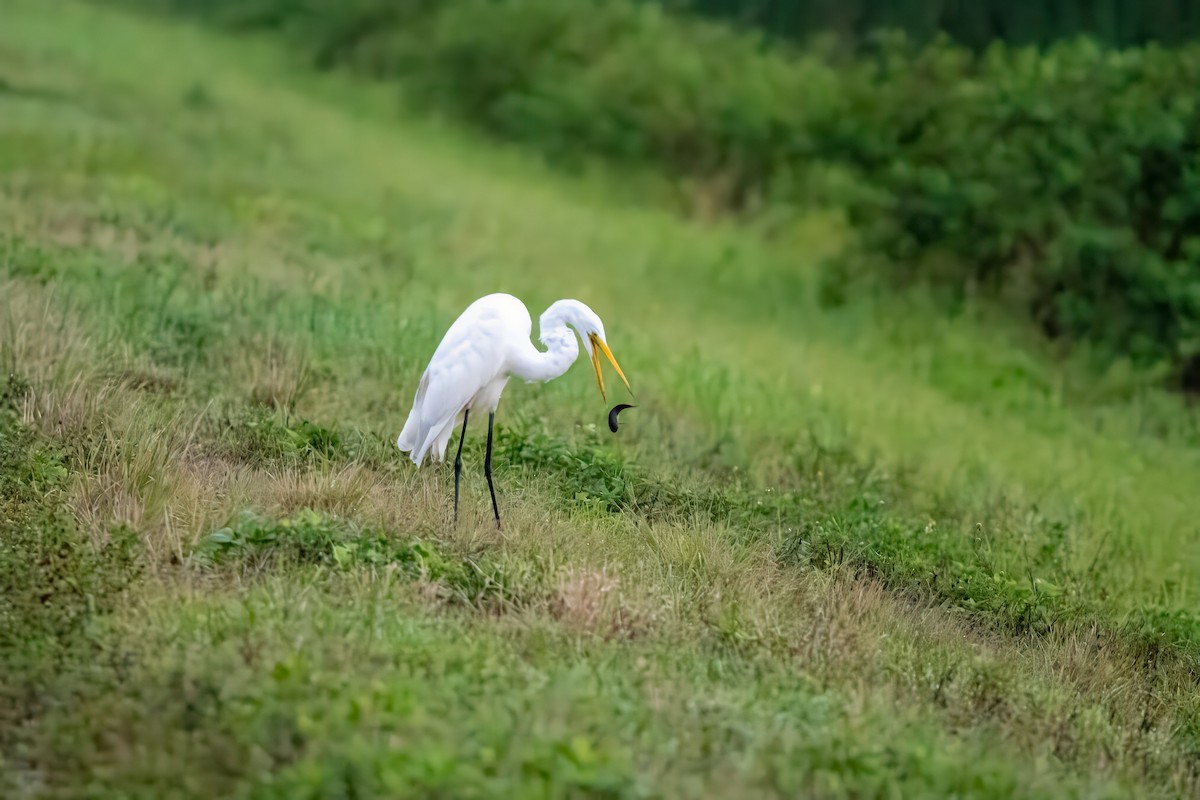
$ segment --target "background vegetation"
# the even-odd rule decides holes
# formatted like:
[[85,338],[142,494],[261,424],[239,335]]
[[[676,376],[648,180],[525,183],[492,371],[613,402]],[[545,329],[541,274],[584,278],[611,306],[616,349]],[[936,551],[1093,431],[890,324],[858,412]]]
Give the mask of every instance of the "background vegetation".
[[1200,112],[1191,89],[1200,77],[1200,47],[1105,50],[1089,40],[1071,39],[1041,51],[993,42],[980,53],[940,38],[917,49],[895,34],[877,36],[863,54],[848,64],[765,46],[756,35],[665,14],[659,5],[622,0],[457,0],[432,6],[388,0],[208,2],[168,0],[174,8],[214,18],[234,27],[284,31],[319,65],[349,65],[379,78],[400,79],[418,99],[507,138],[532,145],[562,163],[594,157],[657,168],[686,183],[688,203],[702,210],[748,214],[771,208],[819,203],[844,208],[861,233],[861,253],[831,268],[835,288],[865,270],[905,283],[934,282],[961,294],[985,292],[1064,343],[1086,343],[1104,365],[1125,358],[1183,390],[1200,390]]
[[724,19],[757,25],[777,34],[803,40],[829,31],[850,44],[861,41],[882,28],[901,30],[922,41],[944,31],[957,40],[975,47],[985,47],[997,39],[1016,44],[1047,44],[1059,39],[1085,34],[1108,45],[1123,46],[1146,44],[1151,41],[1167,44],[1186,42],[1200,33],[1200,6],[1192,0],[1048,0],[1041,2],[926,0],[849,0],[845,3],[825,0],[690,0],[689,8]]
[[[417,3],[171,4],[244,33],[98,3],[0,1],[0,65],[0,795],[21,797],[704,796],[1184,796],[1200,781],[1200,703],[1196,695],[1200,417],[1162,379],[1188,385],[1194,275],[1189,50],[1108,52],[1085,42],[976,54],[943,42],[916,51],[886,37],[858,58],[768,48],[751,35],[633,4],[524,1]],[[522,296],[535,314],[557,297],[579,296],[599,311],[640,400],[613,438],[586,374],[509,390],[499,415],[497,479],[507,523],[502,535],[491,526],[477,428],[467,438],[462,525],[450,527],[448,470],[415,470],[393,449],[418,373],[447,325],[471,298],[500,289]],[[1028,318],[1087,356],[1056,354]],[[662,200],[686,198],[690,219]]]

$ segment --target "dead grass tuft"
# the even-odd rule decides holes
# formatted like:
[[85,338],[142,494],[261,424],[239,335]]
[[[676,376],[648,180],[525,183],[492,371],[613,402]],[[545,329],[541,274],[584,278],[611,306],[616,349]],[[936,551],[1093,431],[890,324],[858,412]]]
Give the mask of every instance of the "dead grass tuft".
[[129,367],[116,371],[112,376],[115,381],[124,384],[134,391],[153,394],[168,395],[173,394],[181,388],[181,380],[154,365],[147,365],[140,367]]
[[289,468],[274,472],[248,472],[250,481],[246,486],[256,486],[259,493],[254,504],[273,514],[288,515],[306,507],[338,516],[361,518],[364,507],[370,508],[370,499],[373,493],[382,493],[383,478],[360,464],[351,463],[328,469],[312,468]]
[[803,662],[816,668],[828,670],[836,666],[838,671],[858,667],[876,650],[875,638],[880,634],[880,624],[889,616],[884,588],[875,580],[846,573],[837,575],[831,585],[815,596],[809,595],[809,605],[804,627],[795,631],[796,637],[791,646],[792,653]]
[[562,573],[552,593],[549,608],[552,617],[572,631],[600,636],[606,639],[630,639],[643,632],[646,624],[645,616],[635,609],[622,594],[619,578],[605,566],[600,568],[572,567]]
[[238,352],[243,363],[236,373],[246,375],[249,395],[253,403],[273,409],[279,409],[292,412],[312,383],[312,374],[307,356],[301,351],[284,343],[276,337],[266,337],[264,341],[252,342]]
[[93,541],[103,541],[114,526],[124,525],[136,530],[142,530],[144,525],[145,506],[138,494],[111,473],[97,475],[83,472],[72,484],[69,492],[68,503],[80,528],[87,532]]

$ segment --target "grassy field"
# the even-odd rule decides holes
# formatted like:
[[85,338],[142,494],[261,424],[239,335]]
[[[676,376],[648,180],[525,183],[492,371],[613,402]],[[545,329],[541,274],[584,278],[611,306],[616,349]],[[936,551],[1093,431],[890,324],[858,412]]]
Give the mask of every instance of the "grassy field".
[[[1200,584],[1200,416],[1120,370],[1096,377],[974,308],[949,316],[932,297],[858,297],[834,311],[817,303],[817,267],[848,235],[830,215],[803,220],[774,235],[677,220],[612,175],[573,180],[457,131],[399,117],[394,90],[304,70],[272,42],[247,41],[71,2],[0,0],[0,795],[15,797],[713,796],[954,797],[1185,796],[1200,790],[1200,628],[1193,613]],[[639,400],[614,437],[585,364],[546,386],[510,385],[498,415],[497,482],[506,528],[491,525],[478,424],[467,438],[461,525],[449,525],[452,476],[446,465],[418,470],[394,447],[421,370],[445,328],[470,301],[491,290],[518,294],[536,315],[555,298],[576,296],[596,309]]]

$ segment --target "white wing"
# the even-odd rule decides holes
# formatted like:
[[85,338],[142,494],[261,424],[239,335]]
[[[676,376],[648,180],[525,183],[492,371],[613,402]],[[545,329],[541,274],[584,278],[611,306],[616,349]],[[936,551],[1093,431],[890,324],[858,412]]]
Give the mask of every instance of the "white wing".
[[397,442],[397,448],[408,453],[418,467],[428,454],[435,462],[441,460],[460,415],[488,387],[505,376],[507,357],[515,337],[523,335],[527,344],[532,322],[523,304],[511,295],[488,295],[469,306],[445,334],[424,373],[414,397],[414,404]]

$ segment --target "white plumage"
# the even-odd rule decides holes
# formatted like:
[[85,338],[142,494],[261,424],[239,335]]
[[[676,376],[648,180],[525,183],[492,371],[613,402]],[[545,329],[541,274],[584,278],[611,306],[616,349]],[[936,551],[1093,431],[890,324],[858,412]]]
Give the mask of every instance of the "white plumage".
[[504,295],[489,295],[472,303],[449,328],[434,353],[420,380],[410,413],[397,442],[398,449],[409,453],[415,464],[422,464],[427,454],[435,461],[441,461],[458,418],[464,410],[494,410],[508,377],[504,372],[507,359],[506,341],[522,334],[522,313],[524,336],[527,343],[532,326],[529,314],[520,300]]
[[[440,462],[459,419],[465,424],[472,411],[489,413],[489,443],[486,469],[490,486],[491,425],[502,391],[511,377],[545,382],[564,374],[578,356],[577,331],[591,359],[602,397],[605,391],[599,356],[605,355],[628,387],[628,382],[607,345],[602,321],[586,304],[569,298],[555,302],[539,317],[539,337],[546,350],[541,352],[531,343],[532,319],[525,305],[511,294],[495,293],[476,300],[452,323],[433,355],[420,380],[409,415],[396,443],[419,467],[427,457]],[[456,510],[458,473],[461,468],[460,459],[456,459]]]

